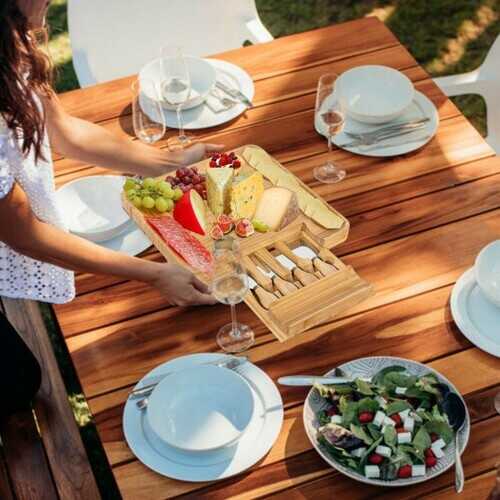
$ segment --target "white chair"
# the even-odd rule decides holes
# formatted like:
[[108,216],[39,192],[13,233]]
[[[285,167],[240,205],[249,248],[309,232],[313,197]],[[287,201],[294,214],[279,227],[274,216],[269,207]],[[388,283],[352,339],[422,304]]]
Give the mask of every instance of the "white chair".
[[68,0],[68,22],[73,54],[73,63],[80,85],[83,87],[137,73],[145,63],[159,56],[161,45],[180,45],[189,55],[204,56],[241,47],[246,40],[256,43],[268,42],[274,39],[260,20],[254,0]]
[[487,111],[487,127],[488,133],[486,140],[496,153],[500,155],[500,37],[498,37],[494,43],[481,66],[475,70],[467,73],[437,78],[433,80],[443,91],[447,96],[454,96],[466,94],[477,94],[483,97],[486,103]]

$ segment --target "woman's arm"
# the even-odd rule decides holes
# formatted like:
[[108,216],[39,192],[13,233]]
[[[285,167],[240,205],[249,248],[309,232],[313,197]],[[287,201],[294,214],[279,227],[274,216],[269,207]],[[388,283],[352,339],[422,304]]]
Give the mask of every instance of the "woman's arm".
[[43,223],[34,216],[24,191],[15,183],[8,195],[0,200],[0,239],[19,253],[38,260],[54,264],[68,269],[112,275],[126,279],[142,281],[150,284],[166,295],[168,300],[174,305],[212,304],[217,301],[208,293],[208,288],[191,273],[177,265],[153,262],[129,256],[103,248],[79,237],[67,233],[49,224]]
[[54,149],[62,155],[88,163],[105,167],[116,171],[154,177],[166,174],[182,166],[194,163],[202,159],[207,152],[219,150],[223,147],[219,145],[198,143],[187,149],[171,152],[150,146],[122,137],[118,137],[99,125],[73,117],[65,111],[55,94],[48,98],[43,99],[46,115],[50,141]]

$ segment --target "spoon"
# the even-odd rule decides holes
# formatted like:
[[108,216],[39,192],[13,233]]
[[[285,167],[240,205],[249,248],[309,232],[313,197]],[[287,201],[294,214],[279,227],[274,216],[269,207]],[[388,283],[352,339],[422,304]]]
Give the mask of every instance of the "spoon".
[[450,425],[455,432],[455,488],[458,494],[463,491],[464,483],[464,472],[460,454],[459,439],[459,433],[466,421],[466,408],[461,398],[455,393],[449,390],[447,386],[443,384],[444,387],[439,387],[442,389],[443,399],[440,404],[442,411],[447,415]]
[[137,401],[136,400],[136,404],[140,411],[146,408],[148,404],[148,398],[146,397],[144,398]]

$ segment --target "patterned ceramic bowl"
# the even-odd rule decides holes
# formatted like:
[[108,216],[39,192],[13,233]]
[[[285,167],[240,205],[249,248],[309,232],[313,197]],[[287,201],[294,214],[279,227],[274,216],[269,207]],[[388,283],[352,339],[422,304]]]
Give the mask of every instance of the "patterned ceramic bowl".
[[[304,424],[307,435],[314,447],[326,462],[342,473],[356,480],[373,485],[395,487],[411,485],[434,478],[446,471],[454,465],[455,459],[455,439],[444,449],[445,456],[439,459],[435,466],[427,470],[425,476],[397,479],[389,481],[378,479],[370,479],[344,466],[333,459],[317,442],[317,431],[320,426],[316,416],[319,411],[325,409],[328,405],[315,389],[311,389],[305,401],[303,415]],[[348,376],[371,377],[384,368],[393,365],[399,365],[405,367],[409,373],[420,376],[430,372],[435,374],[441,383],[448,385],[452,391],[456,393],[463,399],[454,385],[442,375],[429,367],[417,362],[401,358],[386,356],[382,357],[367,357],[351,361],[338,367]],[[470,431],[470,417],[467,410],[465,425],[459,433],[460,453],[462,454],[468,442]],[[335,370],[331,371],[324,375],[333,375]]]

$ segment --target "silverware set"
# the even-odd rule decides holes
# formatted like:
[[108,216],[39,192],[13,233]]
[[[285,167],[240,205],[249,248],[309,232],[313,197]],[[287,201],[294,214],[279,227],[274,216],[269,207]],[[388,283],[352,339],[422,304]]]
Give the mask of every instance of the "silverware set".
[[214,97],[220,102],[223,107],[222,109],[215,112],[221,112],[226,111],[231,108],[240,103],[242,103],[248,108],[252,108],[253,106],[252,102],[240,91],[236,89],[232,88],[225,84],[217,80],[215,86],[212,90],[210,94]]
[[[347,136],[353,139],[353,141],[340,145],[342,147],[355,147],[372,146],[388,139],[402,137],[425,129],[427,123],[431,120],[428,118],[421,119],[403,123],[399,123],[383,127],[370,132],[358,133],[343,131]],[[424,138],[419,138],[418,141],[420,141]]]

